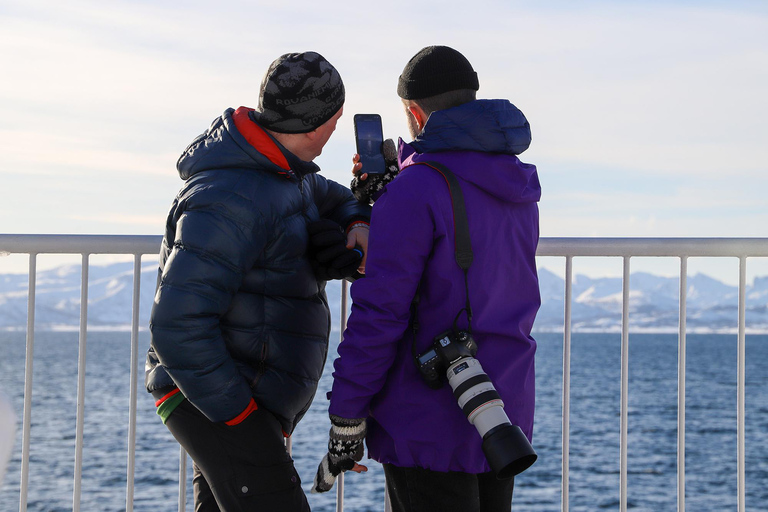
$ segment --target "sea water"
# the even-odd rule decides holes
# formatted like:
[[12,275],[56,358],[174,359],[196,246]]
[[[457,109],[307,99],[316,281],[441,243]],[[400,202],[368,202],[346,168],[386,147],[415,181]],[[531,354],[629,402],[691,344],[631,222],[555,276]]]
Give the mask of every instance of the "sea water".
[[[686,445],[686,510],[700,512],[735,510],[737,501],[737,445],[736,422],[737,339],[735,335],[692,335],[687,336]],[[618,510],[620,491],[620,334],[573,334],[571,353],[570,466],[570,511]],[[677,495],[677,336],[668,334],[632,334],[629,341],[628,506],[632,511],[675,511]],[[38,332],[35,337],[28,511],[72,511],[76,418],[78,333]],[[128,333],[89,332],[87,340],[81,511],[125,511],[128,428],[130,337]],[[539,455],[537,463],[516,478],[513,511],[560,511],[562,462],[562,334],[539,333],[536,361],[537,408],[533,444]],[[147,333],[140,334],[139,382],[134,511],[175,511],[178,506],[179,448],[154,411],[153,399],[143,391],[143,356],[149,342]],[[768,511],[768,336],[746,336],[746,510]],[[318,463],[325,452],[329,425],[325,395],[331,386],[331,360],[335,356],[338,332],[332,334],[331,355],[312,408],[297,428],[293,440],[293,455],[313,512],[335,511],[335,492],[314,496],[308,493]],[[23,411],[25,333],[2,332],[0,338],[0,387],[12,400],[20,422]],[[345,489],[345,511],[382,511],[384,506],[383,474],[379,463],[368,461],[369,473],[347,475]],[[0,497],[0,512],[19,510],[21,427],[19,423],[16,446]],[[187,482],[187,510],[192,510],[191,481]]]

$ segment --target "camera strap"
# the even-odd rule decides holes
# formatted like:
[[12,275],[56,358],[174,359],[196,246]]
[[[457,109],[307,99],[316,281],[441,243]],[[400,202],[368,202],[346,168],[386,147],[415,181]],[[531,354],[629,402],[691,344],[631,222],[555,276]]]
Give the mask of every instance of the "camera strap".
[[[468,270],[472,263],[473,259],[467,214],[463,193],[455,176],[445,165],[435,161],[423,161],[414,165],[425,165],[440,173],[448,185],[451,198],[454,222],[455,258],[458,265],[464,272],[466,303],[465,307],[459,311],[454,320],[453,327],[457,331],[457,322],[462,312],[466,310],[468,322],[467,332],[471,332],[472,311],[469,298],[468,277]],[[411,305],[411,326],[413,333],[413,342],[412,351],[416,356],[415,338],[419,327],[417,315],[417,310],[419,299],[419,293],[418,288]]]

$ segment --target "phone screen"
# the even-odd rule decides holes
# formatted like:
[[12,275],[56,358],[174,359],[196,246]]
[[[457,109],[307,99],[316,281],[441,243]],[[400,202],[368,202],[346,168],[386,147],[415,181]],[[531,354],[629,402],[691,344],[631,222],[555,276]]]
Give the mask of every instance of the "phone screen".
[[382,152],[383,134],[381,119],[378,114],[355,114],[354,119],[355,133],[357,152],[360,156],[360,160],[362,164],[362,172],[372,174],[380,174],[385,172],[386,166]]

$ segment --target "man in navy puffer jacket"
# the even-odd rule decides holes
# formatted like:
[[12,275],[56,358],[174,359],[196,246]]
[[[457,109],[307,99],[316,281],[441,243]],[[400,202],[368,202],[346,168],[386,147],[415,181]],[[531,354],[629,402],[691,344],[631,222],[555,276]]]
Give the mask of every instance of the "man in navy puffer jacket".
[[[349,275],[363,265],[371,209],[354,199],[349,189],[320,176],[314,162],[335,128],[343,109],[344,87],[337,70],[318,53],[285,54],[272,63],[262,82],[258,109],[229,109],[189,145],[176,164],[184,185],[171,206],[160,255],[160,279],[151,316],[151,346],[147,355],[146,387],[154,396],[160,417],[194,461],[195,511],[279,510],[284,512],[309,510],[298,476],[282,442],[309,408],[326,360],[330,330],[330,314],[324,289],[326,277]],[[321,250],[312,252],[312,240],[321,240]]]

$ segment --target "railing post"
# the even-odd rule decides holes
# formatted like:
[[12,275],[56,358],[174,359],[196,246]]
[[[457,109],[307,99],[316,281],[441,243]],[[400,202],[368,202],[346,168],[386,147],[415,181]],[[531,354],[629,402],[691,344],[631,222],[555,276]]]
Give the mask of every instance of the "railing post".
[[[340,342],[342,342],[347,323],[348,295],[348,282],[343,278],[341,289],[340,327]],[[343,512],[344,508],[344,485],[345,481],[344,474],[342,471],[337,478],[337,487],[336,491],[337,497],[336,512]]]
[[623,259],[623,276],[622,285],[623,289],[622,310],[622,331],[621,354],[621,409],[620,432],[620,508],[621,512],[626,512],[627,508],[627,454],[628,432],[628,404],[629,366],[628,362],[629,356],[629,313],[630,291],[630,257],[626,255]]
[[126,490],[126,512],[133,512],[135,473],[135,452],[137,408],[138,361],[139,361],[138,338],[139,324],[141,268],[141,255],[137,253],[134,257],[131,338],[131,348],[129,390],[129,414],[128,447],[127,477]]
[[28,295],[27,329],[26,338],[25,367],[24,404],[22,435],[22,448],[20,490],[20,503],[19,508],[20,512],[26,512],[28,496],[31,419],[33,370],[35,323],[36,275],[37,253],[30,253],[29,258]]
[[178,508],[178,512],[185,512],[186,498],[187,457],[187,453],[180,444],[179,469],[179,487]]
[[686,404],[686,331],[687,301],[687,276],[688,260],[686,256],[681,256],[680,261],[679,320],[678,361],[678,408],[677,431],[677,512],[685,512],[685,426]]
[[745,469],[745,361],[745,325],[746,303],[746,256],[741,256],[740,261],[739,272],[738,333],[737,378],[737,478],[738,500],[738,512],[745,512],[746,508],[745,488],[746,484]]
[[79,338],[78,371],[78,378],[76,412],[76,436],[73,505],[73,512],[79,512],[80,508],[83,455],[84,410],[85,400],[86,347],[87,329],[89,259],[89,253],[82,253],[81,280],[80,325]]
[[563,378],[562,401],[562,471],[561,494],[561,512],[569,512],[569,474],[570,430],[570,378],[572,310],[572,259],[570,255],[566,257],[564,303],[564,332],[563,355]]

